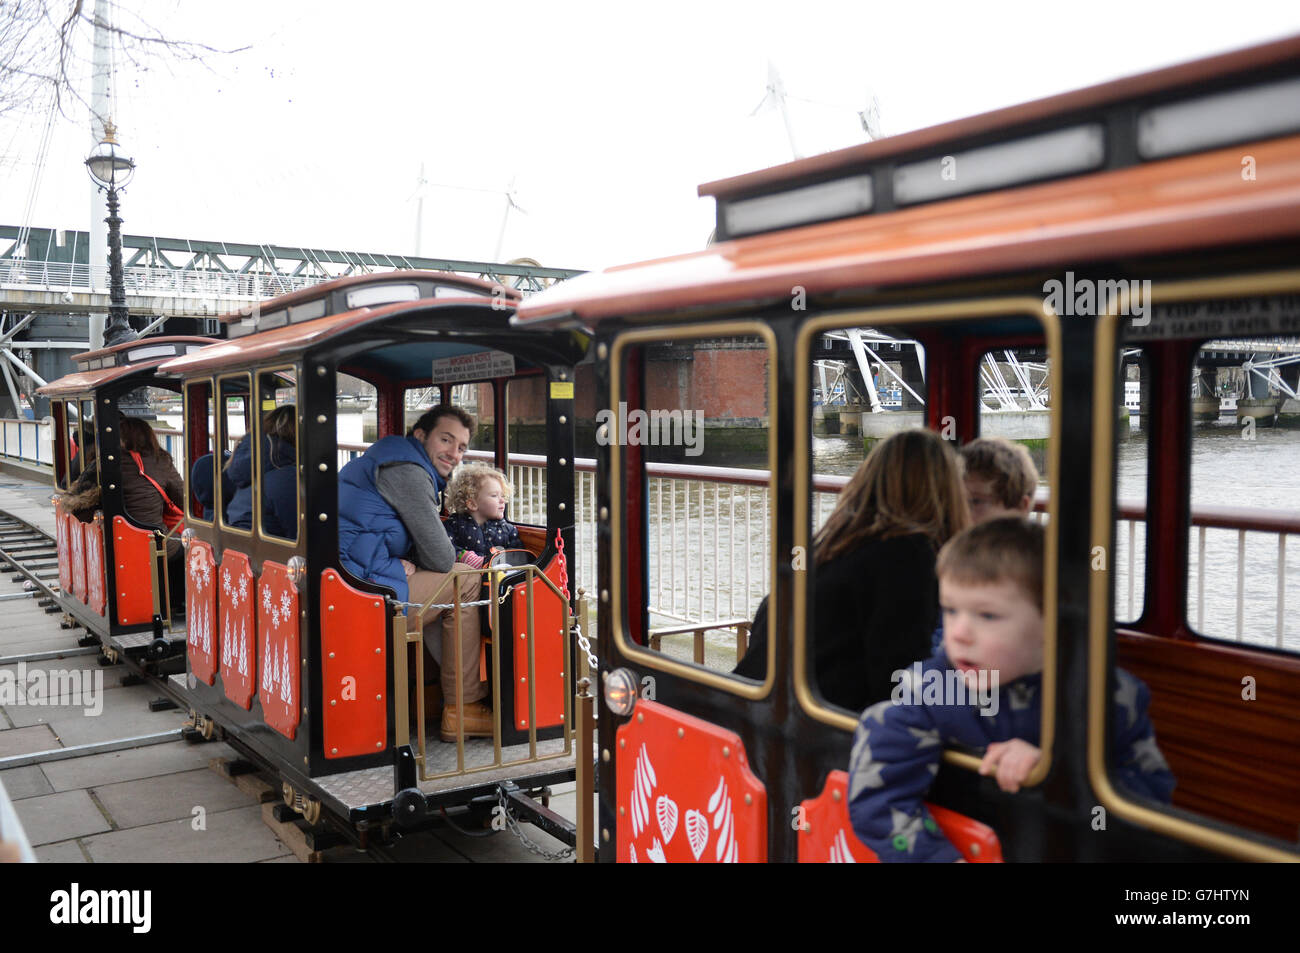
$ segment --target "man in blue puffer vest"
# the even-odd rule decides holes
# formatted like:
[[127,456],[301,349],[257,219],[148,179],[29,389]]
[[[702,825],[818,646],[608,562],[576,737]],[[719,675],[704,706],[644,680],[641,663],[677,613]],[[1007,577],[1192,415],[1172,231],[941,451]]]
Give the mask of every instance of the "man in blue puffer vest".
[[[391,435],[376,442],[360,457],[347,464],[340,472],[339,539],[341,565],[354,575],[392,588],[403,602],[424,603],[440,591],[437,603],[452,603],[452,586],[442,587],[451,570],[470,568],[455,561],[455,552],[440,519],[442,496],[447,480],[466,452],[473,428],[473,418],[459,408],[443,403],[423,413],[406,436]],[[477,606],[460,612],[460,665],[457,671],[455,613],[449,610],[431,610],[425,617],[424,641],[440,664],[442,688],[445,700],[440,733],[443,741],[454,742],[461,727],[466,737],[492,736],[492,714],[484,702],[486,687],[479,679],[480,627]],[[477,600],[481,580],[475,575],[462,575],[458,584],[462,603]],[[458,686],[464,709],[456,708]],[[441,640],[435,638],[438,619],[441,623]]]

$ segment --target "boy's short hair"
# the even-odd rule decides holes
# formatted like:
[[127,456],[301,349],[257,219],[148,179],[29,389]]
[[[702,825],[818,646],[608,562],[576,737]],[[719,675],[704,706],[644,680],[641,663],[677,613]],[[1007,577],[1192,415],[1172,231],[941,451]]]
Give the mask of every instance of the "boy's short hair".
[[434,406],[425,411],[421,415],[407,431],[407,436],[413,436],[416,429],[423,430],[427,434],[432,432],[443,417],[453,417],[473,435],[475,430],[474,418],[461,408],[445,403]]
[[477,498],[486,480],[496,479],[501,485],[505,502],[509,502],[513,491],[510,483],[503,472],[497,469],[480,463],[463,464],[454,472],[447,489],[447,503],[450,514],[469,513],[469,502]]
[[936,566],[936,575],[941,579],[946,576],[961,584],[984,585],[1010,580],[1020,586],[1041,612],[1043,608],[1043,594],[1045,531],[1040,524],[1022,517],[1002,517],[971,527],[953,538],[940,550]]
[[1039,475],[1026,446],[1000,437],[980,437],[966,444],[958,450],[965,466],[965,474],[990,481],[993,494],[1005,508],[1014,509],[1019,507],[1024,496],[1028,495],[1032,501],[1037,488]]

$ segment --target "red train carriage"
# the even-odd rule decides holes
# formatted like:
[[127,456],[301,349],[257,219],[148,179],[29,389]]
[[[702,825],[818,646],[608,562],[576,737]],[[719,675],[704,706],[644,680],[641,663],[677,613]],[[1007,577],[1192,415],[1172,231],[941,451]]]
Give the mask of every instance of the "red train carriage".
[[[110,656],[118,654],[150,667],[181,654],[185,634],[180,620],[172,618],[165,554],[168,533],[140,523],[124,507],[122,468],[135,466],[122,452],[119,435],[125,397],[146,388],[180,392],[175,379],[160,377],[156,370],[163,362],[211,344],[211,338],[159,336],[74,356],[81,369],[41,388],[38,393],[49,398],[54,425],[54,481],[60,494],[79,489],[84,500],[99,499],[75,515],[66,505],[56,506],[56,533],[59,557],[60,603],[65,612],[102,643]],[[181,447],[165,432],[159,443],[174,454]]]
[[[314,821],[324,809],[368,836],[426,820],[436,809],[496,792],[499,783],[532,790],[575,775],[572,696],[577,660],[570,631],[573,560],[573,366],[583,357],[586,338],[566,332],[519,332],[508,324],[519,295],[497,284],[430,272],[397,272],[340,279],[263,303],[254,314],[228,317],[229,340],[171,361],[162,368],[184,387],[187,453],[213,467],[214,450],[232,447],[245,433],[261,444],[264,414],[282,405],[296,407],[294,513],[272,521],[262,454],[254,454],[251,527],[230,524],[230,491],[214,469],[215,506],[203,512],[191,496],[185,536],[189,666],[181,689],[205,735],[223,734],[229,742],[280,775],[288,802]],[[351,452],[338,446],[339,392],[350,377],[374,386],[374,439],[407,432],[410,409],[450,400],[452,385],[472,385],[478,395],[478,428],[470,445],[505,470],[508,441],[520,439],[510,411],[510,399],[533,398],[543,418],[531,433],[546,456],[544,516],[537,524],[518,526],[531,560],[525,565],[482,571],[485,604],[458,610],[484,614],[483,662],[499,723],[492,739],[459,739],[454,745],[425,737],[422,683],[425,660],[419,632],[389,588],[351,576],[339,561],[339,471]]]
[[[858,713],[828,703],[808,661],[814,621],[810,540],[845,478],[823,476],[824,357],[857,370],[864,392],[895,378],[909,394],[896,416],[877,402],[840,415],[868,441],[906,424],[925,425],[960,443],[993,432],[1029,443],[1046,478],[1039,508],[1047,528],[1042,756],[1024,791],[1010,795],[976,773],[972,752],[947,750],[929,801],[969,860],[1296,859],[1300,806],[1300,640],[1287,624],[1287,538],[1300,531],[1293,499],[1217,508],[1192,491],[1206,438],[1187,395],[1223,359],[1242,364],[1272,411],[1239,411],[1218,431],[1249,439],[1296,399],[1293,370],[1268,378],[1259,355],[1300,347],[1300,40],[1291,39],[833,153],[701,187],[717,201],[719,243],[701,252],[577,278],[528,301],[515,321],[522,330],[577,328],[594,333],[596,407],[620,408],[619,418],[700,409],[713,462],[750,467],[731,482],[758,486],[757,496],[733,496],[731,536],[769,535],[770,554],[750,587],[748,550],[742,579],[720,533],[686,576],[700,589],[744,585],[749,607],[770,587],[767,677],[761,682],[731,674],[735,656],[686,658],[663,649],[655,621],[680,604],[665,597],[665,518],[686,494],[670,482],[687,474],[651,442],[610,430],[598,451],[599,652],[604,690],[600,711],[599,858],[604,861],[870,860],[848,824],[843,774]],[[1148,682],[1157,737],[1178,782],[1172,806],[1155,805],[1124,789],[1108,756],[1117,664]],[[1233,592],[1232,570],[1217,584],[1219,533],[1226,559],[1263,539],[1263,562],[1237,563],[1237,629],[1197,606]],[[760,410],[740,411],[716,383],[726,362],[743,361]],[[1132,434],[1116,425],[1130,366],[1140,371],[1143,420]],[[685,629],[733,624],[704,609]],[[1299,461],[1281,429],[1271,451]],[[724,478],[700,466],[688,474],[700,482]]]

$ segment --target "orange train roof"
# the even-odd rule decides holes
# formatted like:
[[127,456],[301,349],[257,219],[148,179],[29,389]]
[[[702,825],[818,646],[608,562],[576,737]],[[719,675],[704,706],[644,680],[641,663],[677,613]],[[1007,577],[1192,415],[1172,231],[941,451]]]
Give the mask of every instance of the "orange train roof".
[[[496,294],[513,303],[521,299],[522,295],[518,290],[493,281],[451,273],[426,270],[399,270],[387,272],[375,272],[334,279],[258,302],[257,308],[265,312],[273,312],[319,298],[337,291],[360,285],[381,284],[397,281],[431,281],[451,287],[462,286],[471,294]],[[241,310],[220,315],[217,319],[227,324],[240,321],[249,315],[249,306]]]
[[[43,397],[58,397],[89,392],[101,386],[125,377],[155,369],[168,360],[174,359],[179,351],[211,345],[215,339],[191,336],[161,336],[144,338],[75,355],[71,359],[85,368],[44,385],[35,392]],[[157,347],[170,345],[168,354],[155,354],[133,361],[127,361],[131,351],[148,352]],[[107,358],[114,362],[108,367],[101,366]]]
[[1256,162],[1257,180],[1243,181],[1240,146],[1106,172],[742,238],[688,254],[578,276],[524,301],[514,321],[523,324],[573,320],[589,326],[606,317],[789,299],[796,285],[812,296],[846,290],[954,279],[1037,267],[1072,266],[1134,254],[1147,255],[1300,236],[1300,135],[1249,145]]
[[226,367],[259,363],[283,356],[288,360],[310,347],[365,324],[382,320],[388,316],[407,311],[471,306],[487,310],[490,314],[507,315],[505,311],[484,297],[477,295],[463,298],[422,299],[395,303],[376,307],[364,307],[217,342],[199,350],[167,361],[160,368],[161,373],[171,376],[185,376],[217,370]]

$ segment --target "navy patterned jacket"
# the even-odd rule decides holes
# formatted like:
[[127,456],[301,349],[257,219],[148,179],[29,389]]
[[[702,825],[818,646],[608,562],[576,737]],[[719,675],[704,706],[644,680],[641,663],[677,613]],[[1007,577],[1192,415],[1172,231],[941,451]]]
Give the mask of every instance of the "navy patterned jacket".
[[451,515],[443,524],[451,541],[458,554],[464,550],[471,551],[486,559],[493,547],[504,549],[520,549],[524,548],[515,526],[506,519],[487,520],[479,527],[471,514],[459,513]]
[[[948,682],[955,674],[941,648],[934,656],[906,671],[905,681],[896,686],[893,699],[877,703],[864,711],[853,741],[849,770],[849,814],[855,833],[884,862],[953,862],[962,855],[945,837],[922,803],[938,771],[944,745],[954,744],[976,749],[1017,738],[1038,746],[1041,720],[1041,674],[1028,675],[1000,688],[995,701],[988,695],[985,715],[974,696],[964,705],[923,702],[952,700],[952,695],[927,697],[926,690]],[[1114,749],[1118,778],[1131,792],[1168,804],[1176,781],[1158,747],[1147,712],[1151,694],[1145,684],[1126,671],[1117,670]]]

